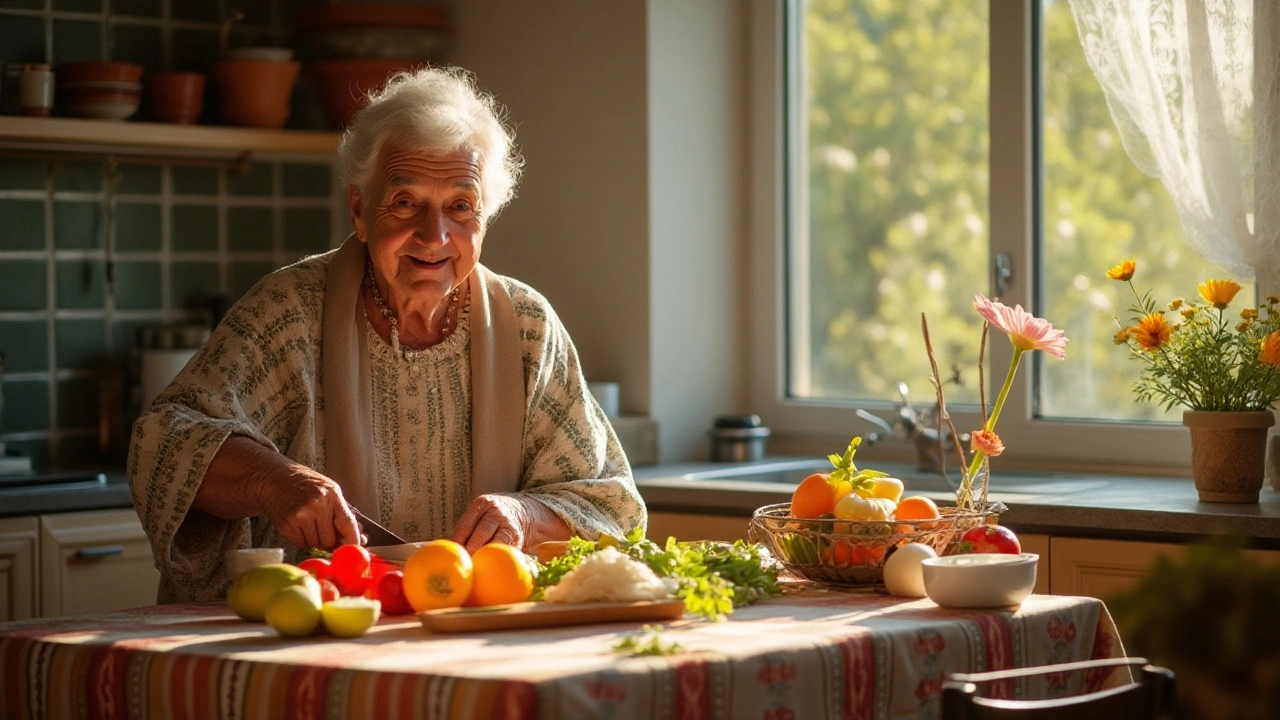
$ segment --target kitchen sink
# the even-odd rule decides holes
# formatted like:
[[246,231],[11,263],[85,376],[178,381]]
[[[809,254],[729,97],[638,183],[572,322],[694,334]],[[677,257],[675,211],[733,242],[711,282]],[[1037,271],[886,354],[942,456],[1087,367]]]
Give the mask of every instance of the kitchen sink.
[[[682,476],[684,480],[751,482],[778,484],[795,486],[812,473],[832,471],[832,466],[826,458],[815,458],[758,463],[686,473]],[[878,463],[873,465],[864,465],[887,473],[902,480],[907,487],[916,492],[955,492],[946,479],[939,474],[918,470],[908,464],[894,463]],[[954,479],[958,482],[959,472],[953,472]]]

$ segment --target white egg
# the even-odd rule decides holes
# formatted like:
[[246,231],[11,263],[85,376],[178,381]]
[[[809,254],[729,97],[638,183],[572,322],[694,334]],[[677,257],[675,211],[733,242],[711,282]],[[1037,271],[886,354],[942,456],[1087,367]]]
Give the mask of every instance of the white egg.
[[926,595],[921,564],[924,559],[937,557],[937,553],[931,546],[919,543],[908,543],[897,548],[885,562],[883,570],[885,586],[890,594],[901,597],[922,597]]

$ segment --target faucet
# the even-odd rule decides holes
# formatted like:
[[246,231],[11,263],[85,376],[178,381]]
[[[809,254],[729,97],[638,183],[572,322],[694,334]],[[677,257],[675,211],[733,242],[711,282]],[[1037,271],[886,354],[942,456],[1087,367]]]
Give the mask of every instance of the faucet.
[[[883,433],[873,432],[864,439],[870,444],[886,436],[903,438],[915,446],[917,457],[917,468],[922,471],[941,474],[943,466],[938,440],[940,431],[942,435],[941,453],[951,453],[952,447],[950,428],[939,427],[936,416],[936,406],[920,411],[910,401],[907,384],[901,381],[897,385],[899,399],[895,401],[896,417],[892,424],[881,418],[860,408],[854,411],[858,416],[881,429]],[[960,439],[967,460],[972,456],[968,448],[970,433],[961,433]],[[959,373],[957,369],[951,382],[958,382]]]

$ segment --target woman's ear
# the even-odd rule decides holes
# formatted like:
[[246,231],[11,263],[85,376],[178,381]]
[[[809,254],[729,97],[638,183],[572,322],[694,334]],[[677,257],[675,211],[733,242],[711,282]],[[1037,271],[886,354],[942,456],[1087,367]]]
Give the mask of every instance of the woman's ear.
[[351,219],[357,238],[362,242],[367,242],[366,224],[362,211],[361,195],[359,189],[354,185],[349,185],[348,192],[348,206]]

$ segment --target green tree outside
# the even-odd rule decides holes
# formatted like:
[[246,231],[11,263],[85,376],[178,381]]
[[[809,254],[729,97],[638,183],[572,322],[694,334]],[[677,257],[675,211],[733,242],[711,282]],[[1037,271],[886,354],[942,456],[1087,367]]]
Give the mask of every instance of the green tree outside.
[[[809,0],[804,11],[808,148],[809,228],[809,364],[801,372],[809,397],[892,400],[899,380],[907,382],[918,403],[930,402],[929,365],[920,331],[920,312],[927,313],[939,365],[967,367],[964,385],[947,387],[948,401],[977,403],[976,367],[981,322],[971,305],[974,293],[987,293],[989,256],[988,3],[984,0]],[[1113,340],[1116,315],[1126,316],[1128,287],[1105,278],[1105,270],[1128,256],[1139,259],[1138,287],[1151,287],[1157,300],[1194,296],[1197,282],[1224,274],[1209,267],[1184,240],[1171,199],[1160,182],[1141,173],[1126,156],[1102,93],[1081,51],[1069,5],[1064,0],[1042,0],[1043,184],[1041,275],[1037,312],[1065,330],[1071,340],[1066,362],[1039,362],[1040,410],[1046,416],[1115,419],[1166,419],[1157,407],[1131,402],[1139,368]]]

